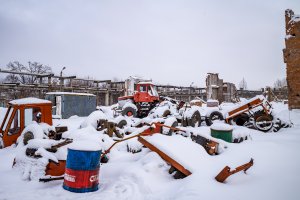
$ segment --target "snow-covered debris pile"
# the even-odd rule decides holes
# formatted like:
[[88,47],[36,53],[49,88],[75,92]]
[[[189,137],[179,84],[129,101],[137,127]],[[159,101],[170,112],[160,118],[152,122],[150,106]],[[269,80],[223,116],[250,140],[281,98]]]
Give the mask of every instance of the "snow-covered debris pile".
[[34,121],[32,121],[32,123],[27,126],[22,132],[20,136],[18,137],[17,142],[20,145],[24,145],[24,135],[30,133],[28,134],[32,135],[32,138],[40,139],[44,139],[48,138],[48,133],[51,131],[55,131],[54,128],[54,127],[47,125],[49,124],[43,123],[38,123]]
[[[44,149],[49,148],[54,145],[60,142],[60,141],[51,140],[45,139],[33,139],[28,142],[28,145],[24,146],[22,145],[18,145],[16,149],[17,149],[16,153],[15,162],[14,168],[18,170],[22,174],[22,178],[25,180],[37,180],[42,177],[45,176],[46,168],[50,160],[51,161],[57,163],[58,163],[58,160],[65,160],[66,158],[66,153],[60,152],[65,150],[59,148],[58,152],[52,153]],[[26,155],[26,151],[28,151],[28,149],[34,149],[34,156],[31,157]]]
[[98,123],[99,120],[104,119],[104,120],[108,119],[107,115],[104,114],[101,110],[97,110],[97,111],[92,112],[81,125],[80,127],[83,128],[87,128],[85,127],[91,126],[95,128],[96,129],[97,129]]
[[[164,125],[171,127],[172,127],[176,128],[174,127],[178,126],[177,119],[174,117],[170,117],[166,119],[164,123]],[[162,129],[162,133],[168,135],[172,134],[173,130],[167,127],[163,127]]]
[[193,114],[198,111],[200,113],[198,114],[202,114],[200,112],[200,108],[197,106],[191,106],[191,108],[186,110],[183,114],[184,117],[189,119],[192,118]]
[[215,123],[211,126],[211,129],[216,130],[225,131],[229,131],[233,130],[233,126],[231,126],[231,125],[219,122]]
[[210,157],[206,152],[202,146],[193,142],[188,138],[183,137],[179,135],[169,136],[165,136],[161,134],[155,134],[155,135],[148,137],[144,137],[144,139],[156,147],[160,150],[165,153],[174,160],[178,162],[192,173],[201,168],[207,165],[210,165],[211,162]]
[[177,113],[177,105],[169,101],[162,101],[159,105],[151,110],[149,114],[149,117],[156,118],[163,117],[167,117],[169,115],[173,115]]
[[108,106],[100,106],[98,107],[97,108],[97,109],[103,112],[107,117],[108,118],[113,118],[114,116],[114,112],[112,108]]
[[[49,139],[42,139],[38,138],[29,140],[27,145],[25,146],[20,143],[17,147],[17,152],[15,160],[15,168],[19,170],[23,175],[23,179],[36,180],[46,175],[46,168],[49,163],[49,161],[57,163],[61,160],[66,160],[67,156],[67,150],[70,144],[68,144],[59,148],[55,149],[55,151],[47,151],[53,147],[53,146],[65,141],[64,139],[58,141]],[[72,145],[71,143],[73,149],[88,150],[100,150],[105,151],[114,141],[107,135],[97,131],[92,126],[88,126],[88,127],[67,132],[63,133],[62,137],[72,139]],[[26,152],[31,149],[35,149],[33,154],[31,156]]]

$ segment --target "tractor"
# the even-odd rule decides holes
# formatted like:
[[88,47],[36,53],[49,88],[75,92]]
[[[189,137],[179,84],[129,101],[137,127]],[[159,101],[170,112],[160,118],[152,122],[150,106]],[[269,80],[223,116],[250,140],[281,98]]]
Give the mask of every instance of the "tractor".
[[[55,127],[56,131],[52,126],[52,105],[51,101],[34,98],[24,98],[11,101],[8,104],[8,108],[0,128],[0,148],[9,146],[17,142],[18,138],[26,127],[27,132],[23,133],[23,142],[26,146],[28,140],[32,139],[36,137],[48,137],[54,139],[60,139],[59,132],[66,131],[68,127]],[[45,135],[38,135],[34,133],[34,129],[38,127],[42,128]],[[35,126],[33,125],[37,126],[30,129],[30,126]],[[32,124],[33,121],[37,122],[36,124]]]
[[160,99],[160,98],[156,89],[152,82],[140,82],[136,84],[136,91],[132,94],[134,95],[119,97],[118,100],[119,106],[121,107],[122,111],[122,115],[127,116],[140,117],[138,118],[146,117],[150,111],[152,109],[159,103]]
[[[130,116],[134,117],[143,118],[148,116],[154,118],[160,117],[164,118],[171,115],[175,116],[178,122],[182,123],[183,126],[200,126],[201,122],[201,116],[199,111],[194,109],[188,108],[185,109],[185,112],[180,114],[180,110],[186,103],[182,101],[178,101],[174,99],[167,97],[159,96],[155,86],[152,82],[140,82],[135,85],[136,90],[132,94],[132,95],[120,97],[118,99],[119,108],[123,116]],[[185,115],[184,113],[189,113],[189,115]]]

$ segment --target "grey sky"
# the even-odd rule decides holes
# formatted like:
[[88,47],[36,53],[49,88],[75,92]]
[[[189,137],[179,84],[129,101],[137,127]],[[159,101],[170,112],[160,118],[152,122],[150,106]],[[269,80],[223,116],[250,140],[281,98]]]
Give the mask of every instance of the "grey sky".
[[285,67],[282,54],[285,33],[284,10],[290,8],[300,14],[300,0],[280,1],[263,1],[259,0],[243,1],[232,0],[228,1],[172,0],[134,0],[62,1],[22,0],[18,1],[8,0],[0,0],[0,65],[2,69],[8,62],[17,60],[23,63],[34,61],[49,65],[58,74],[63,66],[67,67],[64,74],[82,77],[89,76],[98,79],[111,79],[115,77],[125,79],[131,75],[138,75],[151,78],[156,82],[163,84],[174,84],[188,86],[193,82],[199,86],[205,86],[206,72],[218,72],[223,80],[238,84],[244,76],[248,84],[248,88],[255,89],[268,85],[272,85],[276,79],[285,77]]

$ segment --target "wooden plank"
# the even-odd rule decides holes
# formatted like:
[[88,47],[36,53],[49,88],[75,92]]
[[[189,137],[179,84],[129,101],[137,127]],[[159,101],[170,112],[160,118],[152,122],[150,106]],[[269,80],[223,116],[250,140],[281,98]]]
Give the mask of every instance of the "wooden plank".
[[157,153],[161,158],[174,167],[179,171],[186,175],[187,176],[191,175],[192,173],[179,163],[170,157],[165,153],[160,150],[156,147],[147,141],[143,138],[142,137],[138,137],[138,141],[142,143],[145,146],[151,150]]

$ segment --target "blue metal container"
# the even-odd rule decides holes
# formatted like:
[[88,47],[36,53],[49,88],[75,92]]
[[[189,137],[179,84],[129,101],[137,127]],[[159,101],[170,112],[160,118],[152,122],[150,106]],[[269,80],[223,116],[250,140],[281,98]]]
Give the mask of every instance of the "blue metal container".
[[101,150],[97,151],[85,151],[70,149],[68,149],[68,154],[66,163],[66,167],[63,188],[72,192],[81,193],[90,192],[98,190],[99,180],[100,158],[101,154]]
[[50,93],[46,93],[45,99],[46,99],[52,102],[53,106],[52,113],[54,115],[60,116],[62,119],[66,119],[74,115],[81,116],[87,116],[92,112],[96,110],[96,100],[97,100],[96,96],[92,94],[82,93],[60,92],[48,92]]

